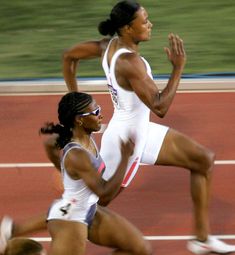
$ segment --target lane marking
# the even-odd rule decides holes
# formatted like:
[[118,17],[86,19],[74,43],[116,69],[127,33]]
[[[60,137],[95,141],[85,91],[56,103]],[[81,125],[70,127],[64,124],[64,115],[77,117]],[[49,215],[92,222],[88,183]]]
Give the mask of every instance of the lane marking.
[[[166,241],[171,240],[189,240],[195,238],[195,236],[145,236],[144,238],[147,240],[154,240],[152,241],[159,240],[161,241],[168,240]],[[231,240],[235,239],[235,235],[213,235],[213,236],[218,238],[221,239],[233,239]]]
[[[145,236],[143,237],[147,240],[154,241],[174,241],[189,240],[195,238],[195,236],[188,235],[182,236],[172,236],[168,235],[170,236]],[[31,237],[29,238],[39,242],[50,242],[51,240],[51,238],[49,237]],[[235,239],[235,235],[212,235],[215,237],[220,239],[233,240]]]
[[[53,167],[55,166],[51,163],[0,163],[0,168],[40,168],[38,167],[43,168]],[[235,160],[217,160],[213,163],[216,165],[233,165],[235,164]],[[147,165],[142,163],[139,165]]]

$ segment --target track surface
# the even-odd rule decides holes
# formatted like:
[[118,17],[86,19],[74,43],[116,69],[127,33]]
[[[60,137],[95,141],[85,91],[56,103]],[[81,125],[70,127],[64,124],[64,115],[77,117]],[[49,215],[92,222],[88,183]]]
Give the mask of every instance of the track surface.
[[[0,190],[0,217],[5,214],[9,214],[18,221],[46,211],[53,200],[59,195],[54,186],[54,169],[50,167],[10,167],[4,166],[5,163],[49,163],[43,150],[42,143],[43,138],[38,135],[38,130],[45,121],[56,121],[57,104],[61,95],[27,96],[0,96],[0,142],[1,148],[0,161],[1,165]],[[212,93],[181,93],[177,95],[166,118],[162,119],[152,116],[152,120],[169,126],[185,133],[216,152],[218,162],[224,160],[220,165],[215,165],[213,181],[210,213],[212,234],[221,235],[226,239],[232,238],[226,242],[235,244],[235,188],[234,184],[235,174],[234,168],[235,152],[235,113],[234,109],[235,93]],[[110,208],[120,213],[136,225],[145,235],[154,239],[169,239],[167,240],[153,240],[151,243],[156,254],[178,254],[182,255],[191,254],[185,249],[186,240],[182,240],[183,236],[187,237],[192,234],[192,217],[191,213],[192,207],[189,192],[189,173],[185,170],[172,167],[165,167],[141,166],[137,175],[129,187],[111,204]],[[108,123],[112,113],[111,101],[108,94],[94,94],[95,99],[101,105],[104,116],[104,123]],[[99,255],[107,253],[108,249],[99,247],[88,243],[87,254]],[[47,231],[36,234],[36,237],[48,237]],[[95,134],[97,143],[100,144],[101,134]],[[43,242],[46,248],[49,242]],[[181,240],[173,240],[177,237]]]

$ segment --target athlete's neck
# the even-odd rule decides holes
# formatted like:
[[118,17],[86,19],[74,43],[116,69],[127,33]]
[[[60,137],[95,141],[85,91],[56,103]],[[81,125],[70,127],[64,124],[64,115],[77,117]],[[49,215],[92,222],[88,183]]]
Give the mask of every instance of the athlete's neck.
[[91,142],[91,133],[86,132],[84,129],[80,128],[74,128],[73,131],[73,135],[71,141],[77,142],[81,144],[82,146],[87,147],[88,147]]
[[138,52],[138,43],[136,43],[123,37],[118,37],[118,44],[119,48],[126,48],[132,51]]

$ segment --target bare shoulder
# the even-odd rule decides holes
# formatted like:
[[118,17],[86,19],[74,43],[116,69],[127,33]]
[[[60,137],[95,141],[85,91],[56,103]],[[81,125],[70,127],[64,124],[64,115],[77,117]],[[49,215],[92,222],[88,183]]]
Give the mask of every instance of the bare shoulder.
[[64,162],[67,169],[71,171],[69,172],[74,172],[74,168],[75,169],[79,171],[82,171],[86,169],[87,165],[90,165],[90,158],[88,154],[84,149],[80,148],[72,148],[67,154]]
[[100,40],[99,43],[102,50],[104,51],[107,47],[111,39],[112,38],[104,38]]
[[131,52],[129,53],[123,53],[119,58],[117,64],[118,64],[118,68],[120,72],[125,73],[131,75],[137,76],[146,74],[146,68],[144,63],[140,55],[136,52]]
[[122,61],[126,61],[132,64],[133,62],[137,62],[138,63],[139,61],[142,62],[142,60],[140,56],[137,52],[125,52],[127,53],[123,53],[120,57],[121,62]]

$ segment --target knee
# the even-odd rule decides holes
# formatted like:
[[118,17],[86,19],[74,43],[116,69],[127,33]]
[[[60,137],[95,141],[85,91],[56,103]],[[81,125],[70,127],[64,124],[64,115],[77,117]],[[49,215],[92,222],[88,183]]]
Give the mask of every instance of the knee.
[[200,168],[204,175],[206,175],[210,174],[211,171],[213,167],[215,158],[215,153],[212,151],[208,149],[204,149],[204,150],[201,156],[200,164]]
[[206,168],[209,172],[211,170],[214,164],[215,157],[215,153],[210,150],[207,149],[205,155],[205,160]]

